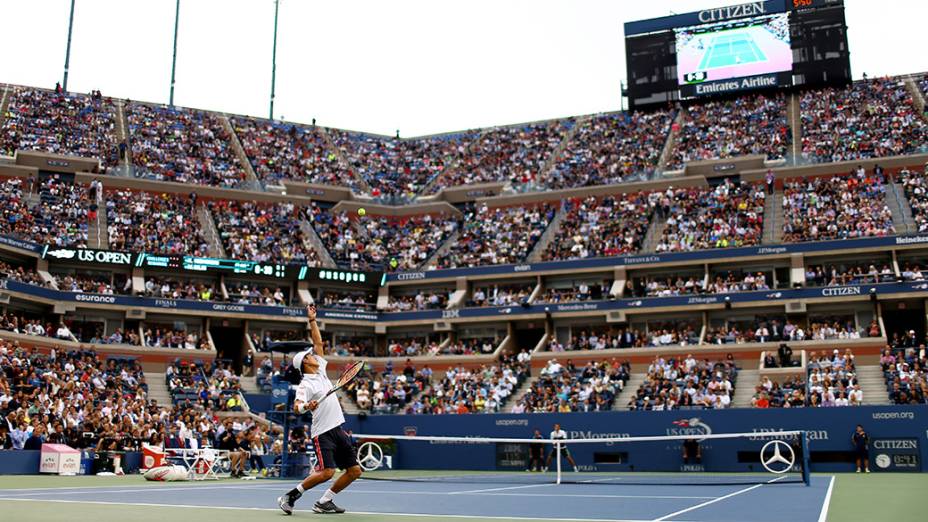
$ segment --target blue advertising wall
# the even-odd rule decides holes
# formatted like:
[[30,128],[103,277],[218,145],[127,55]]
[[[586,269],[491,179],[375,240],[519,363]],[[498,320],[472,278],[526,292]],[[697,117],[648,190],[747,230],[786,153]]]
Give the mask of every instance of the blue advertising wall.
[[[387,415],[366,417],[350,416],[347,424],[356,434],[419,435],[480,437],[529,438],[536,427],[547,437],[554,423],[559,423],[571,438],[614,438],[632,436],[689,435],[697,438],[706,433],[757,433],[752,439],[726,440],[707,440],[702,443],[704,467],[708,471],[747,471],[760,469],[758,463],[746,460],[746,456],[753,457],[770,438],[763,436],[764,431],[805,430],[809,432],[812,471],[836,472],[853,470],[851,436],[857,424],[862,424],[873,440],[870,453],[874,471],[921,471],[928,454],[928,406],[886,406],[882,407],[779,409],[679,410],[664,412],[616,412],[549,414],[510,414],[417,416]],[[570,450],[578,464],[586,471],[658,471],[679,470],[682,463],[681,441],[622,444],[575,444]],[[394,468],[496,470],[496,444],[466,443],[431,443],[396,441]],[[621,464],[594,464],[594,453],[628,452],[627,461]],[[883,462],[901,451],[910,465],[898,466],[894,457],[889,459],[891,466],[880,468],[875,461]]]

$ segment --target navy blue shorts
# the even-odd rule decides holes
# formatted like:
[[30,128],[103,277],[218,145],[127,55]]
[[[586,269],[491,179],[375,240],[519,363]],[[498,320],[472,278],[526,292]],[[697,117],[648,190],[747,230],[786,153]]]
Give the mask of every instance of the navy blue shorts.
[[347,469],[358,464],[354,444],[340,425],[312,439],[316,460],[315,470],[320,471],[324,469]]

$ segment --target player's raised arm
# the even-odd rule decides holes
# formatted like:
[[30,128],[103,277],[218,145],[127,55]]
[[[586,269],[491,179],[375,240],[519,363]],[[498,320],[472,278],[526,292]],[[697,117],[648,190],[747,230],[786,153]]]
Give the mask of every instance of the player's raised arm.
[[307,307],[307,314],[310,324],[311,338],[314,345],[314,350],[315,354],[321,357],[325,355],[324,350],[324,346],[321,334],[316,319],[317,310],[315,305],[312,304]]

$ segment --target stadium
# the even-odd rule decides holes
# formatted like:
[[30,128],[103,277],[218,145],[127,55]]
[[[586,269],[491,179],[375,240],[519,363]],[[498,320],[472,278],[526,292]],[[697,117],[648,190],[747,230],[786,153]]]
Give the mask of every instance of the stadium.
[[[840,0],[772,0],[623,22],[627,109],[406,138],[275,118],[272,80],[269,118],[175,105],[173,67],[169,103],[69,90],[70,29],[64,78],[52,86],[0,82],[0,504],[5,520],[150,520],[200,516],[249,521],[335,514],[346,520],[727,521],[923,520],[916,496],[925,489],[928,437],[928,72],[852,77],[844,2]],[[176,1],[174,59],[182,2]]]

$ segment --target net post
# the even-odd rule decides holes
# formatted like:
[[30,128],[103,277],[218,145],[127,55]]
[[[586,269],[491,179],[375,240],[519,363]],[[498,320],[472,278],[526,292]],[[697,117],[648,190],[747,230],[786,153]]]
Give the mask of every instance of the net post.
[[810,486],[811,479],[810,474],[810,458],[808,446],[808,434],[805,430],[800,432],[801,442],[801,454],[802,478],[806,487]]
[[561,454],[561,443],[559,439],[555,441],[556,463],[556,484],[561,484],[562,473]]

